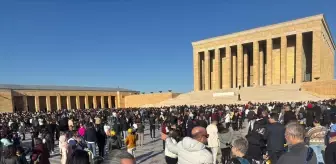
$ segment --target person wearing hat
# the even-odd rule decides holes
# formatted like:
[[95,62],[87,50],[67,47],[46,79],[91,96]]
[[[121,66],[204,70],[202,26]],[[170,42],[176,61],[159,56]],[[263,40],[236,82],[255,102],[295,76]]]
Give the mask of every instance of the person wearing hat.
[[325,152],[325,164],[335,164],[336,162],[336,127],[332,128],[331,127],[329,135],[330,137],[329,143],[327,145]]
[[128,134],[126,138],[125,143],[127,147],[127,152],[133,155],[134,156],[135,156],[136,140],[136,136],[134,134],[132,129],[130,129],[132,128],[128,129]]
[[110,132],[106,135],[108,136],[107,140],[108,148],[108,152],[110,152],[115,148],[119,149],[118,143],[117,140],[116,134],[114,130],[110,130]]

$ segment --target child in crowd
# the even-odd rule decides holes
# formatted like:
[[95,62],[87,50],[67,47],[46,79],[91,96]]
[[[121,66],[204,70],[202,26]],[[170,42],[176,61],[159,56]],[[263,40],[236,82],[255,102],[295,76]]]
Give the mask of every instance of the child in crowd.
[[136,136],[134,134],[132,129],[128,129],[128,134],[126,138],[125,143],[127,146],[127,152],[131,154],[135,157],[136,141]]

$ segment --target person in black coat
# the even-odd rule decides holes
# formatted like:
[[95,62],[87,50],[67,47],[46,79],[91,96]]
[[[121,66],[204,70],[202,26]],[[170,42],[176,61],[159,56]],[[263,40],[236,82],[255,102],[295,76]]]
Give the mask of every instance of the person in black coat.
[[287,106],[285,107],[284,120],[284,125],[288,124],[289,122],[294,121],[296,120],[296,116],[294,112],[291,110],[289,106]]
[[198,120],[196,121],[196,125],[199,126],[206,128],[208,125],[206,121],[204,116],[199,116]]
[[59,125],[60,131],[68,131],[69,130],[68,123],[68,117],[65,115],[63,115],[59,122]]
[[192,132],[191,134],[193,127],[194,129],[195,125],[193,121],[193,118],[192,117],[188,117],[190,118],[188,119],[186,125],[187,123],[186,130],[186,136],[191,137],[192,137]]
[[248,139],[248,147],[247,154],[246,154],[248,158],[256,160],[262,160],[262,155],[265,153],[266,149],[266,142],[265,138],[266,131],[266,127],[268,123],[268,120],[267,115],[268,115],[267,111],[263,111],[261,115],[263,117],[258,119],[255,121],[252,131],[250,131],[246,136],[247,141]]
[[96,150],[97,136],[96,131],[92,124],[93,123],[89,123],[87,126],[87,128],[85,132],[84,139],[87,143],[88,148],[91,150],[94,156],[96,155]]
[[270,116],[269,123],[266,127],[266,130],[265,137],[267,141],[267,150],[269,158],[271,161],[271,163],[276,163],[277,161],[283,153],[284,152],[285,136],[285,129],[284,125],[283,125],[278,122],[279,114],[277,113],[271,113]]
[[103,124],[99,124],[95,126],[97,126],[97,142],[99,150],[99,156],[104,157],[105,150],[104,147],[105,149],[106,139],[106,132],[105,134]]
[[330,132],[330,143],[328,143],[325,151],[325,164],[335,164],[336,162],[336,132]]
[[152,114],[149,119],[150,129],[150,133],[151,139],[154,139],[155,137],[155,127],[156,119],[154,115],[155,114]]
[[314,117],[315,115],[314,120],[319,120],[317,121],[321,122],[321,118],[322,112],[321,107],[319,106],[315,103],[312,109],[313,109],[314,113]]
[[306,111],[306,126],[309,127],[313,127],[314,115],[314,110],[311,108],[307,108]]
[[122,116],[120,119],[120,124],[123,134],[124,139],[126,139],[127,135],[127,131],[129,127],[129,125],[128,124],[125,116]]

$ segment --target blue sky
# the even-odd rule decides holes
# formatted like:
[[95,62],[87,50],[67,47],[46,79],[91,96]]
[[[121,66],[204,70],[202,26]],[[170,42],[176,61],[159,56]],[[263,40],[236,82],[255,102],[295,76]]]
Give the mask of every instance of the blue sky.
[[324,13],[334,38],[336,34],[336,0],[283,0],[279,1],[269,0],[132,0],[0,0],[0,83],[29,84],[64,85],[114,87],[122,87],[146,92],[172,89],[173,91],[184,92],[190,91],[193,87],[192,52],[191,42],[207,38],[280,22],[317,14]]

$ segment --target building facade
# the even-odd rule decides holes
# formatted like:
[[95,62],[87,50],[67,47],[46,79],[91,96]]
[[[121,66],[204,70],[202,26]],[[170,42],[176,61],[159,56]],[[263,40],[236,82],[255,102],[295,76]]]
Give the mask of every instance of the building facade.
[[125,107],[125,97],[134,94],[138,94],[138,92],[126,89],[118,88],[104,88],[82,87],[49,86],[15,85],[0,85],[0,112],[27,111],[33,112],[42,110],[45,111],[50,111],[64,109],[84,109],[95,108],[93,109],[102,108],[121,108]]
[[205,90],[213,90],[229,88],[271,85],[284,84],[299,83],[307,81],[329,80],[334,78],[334,63],[335,45],[327,24],[323,15],[318,15],[272,25],[226,35],[198,41],[192,43],[193,49],[194,87],[194,91]]

